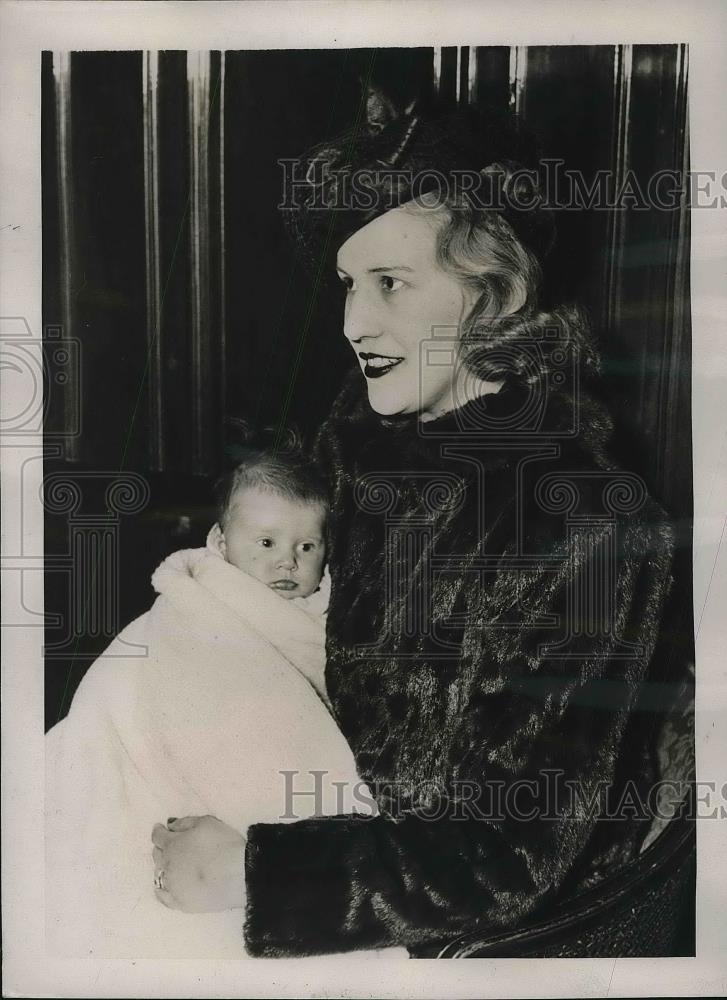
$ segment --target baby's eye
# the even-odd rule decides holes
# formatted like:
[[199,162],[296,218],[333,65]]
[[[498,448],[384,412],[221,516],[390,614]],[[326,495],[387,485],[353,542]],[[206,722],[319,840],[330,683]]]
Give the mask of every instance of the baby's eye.
[[273,546],[273,541],[269,538],[262,538],[258,540],[258,544],[265,548],[269,548]]
[[303,552],[311,552],[316,548],[315,543],[305,542],[307,543],[301,543],[300,547]]

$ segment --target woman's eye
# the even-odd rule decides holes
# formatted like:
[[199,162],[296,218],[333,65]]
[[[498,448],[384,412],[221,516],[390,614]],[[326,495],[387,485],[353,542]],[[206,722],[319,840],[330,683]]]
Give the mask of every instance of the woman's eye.
[[400,279],[395,278],[389,275],[382,275],[380,278],[380,285],[383,291],[388,292],[394,292],[403,286],[404,282]]
[[353,290],[354,283],[352,278],[350,276],[337,272],[339,278],[344,285],[348,291]]

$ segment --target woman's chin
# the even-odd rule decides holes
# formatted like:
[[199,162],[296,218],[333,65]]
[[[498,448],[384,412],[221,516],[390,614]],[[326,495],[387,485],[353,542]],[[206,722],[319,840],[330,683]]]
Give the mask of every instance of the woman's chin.
[[416,412],[417,406],[409,406],[406,402],[402,401],[400,394],[390,391],[386,391],[383,387],[379,387],[370,381],[368,384],[368,399],[372,409],[378,414],[382,416],[392,416],[409,412]]

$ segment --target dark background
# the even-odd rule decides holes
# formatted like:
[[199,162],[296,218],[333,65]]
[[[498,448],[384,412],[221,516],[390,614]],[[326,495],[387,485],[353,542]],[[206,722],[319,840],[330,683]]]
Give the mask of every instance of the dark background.
[[[326,415],[351,356],[341,332],[342,297],[329,286],[316,284],[286,237],[280,210],[282,172],[276,163],[349,126],[360,110],[362,77],[401,100],[437,91],[446,102],[471,101],[516,108],[539,137],[544,156],[561,158],[588,181],[602,168],[623,177],[630,168],[643,184],[656,170],[688,168],[687,50],[685,45],[444,49],[219,52],[203,54],[204,72],[182,51],[150,55],[136,51],[43,54],[43,310],[45,327],[71,345],[65,353],[48,339],[46,494],[59,497],[65,483],[75,487],[72,498],[46,505],[46,726],[63,717],[83,673],[118,630],[152,603],[151,572],[170,550],[201,544],[212,519],[210,481],[224,460],[225,416],[243,416],[258,424],[295,424],[310,436]],[[614,449],[622,464],[639,473],[679,524],[680,551],[665,654],[674,660],[691,657],[691,444],[688,214],[684,209],[559,212],[559,238],[547,272],[551,298],[578,299],[590,312],[604,358],[604,391],[618,420]],[[125,482],[132,498],[125,504],[109,501],[109,484]],[[60,392],[54,373],[66,363],[69,376]]]

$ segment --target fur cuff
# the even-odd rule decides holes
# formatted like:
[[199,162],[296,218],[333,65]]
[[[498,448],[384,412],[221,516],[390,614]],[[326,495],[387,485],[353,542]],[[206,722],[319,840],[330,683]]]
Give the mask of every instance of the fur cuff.
[[365,888],[377,866],[371,825],[377,818],[341,816],[311,819],[289,824],[255,824],[249,828],[246,852],[247,901],[244,933],[247,952],[254,957],[302,956],[385,946],[392,942],[382,939],[383,929],[373,917]]

